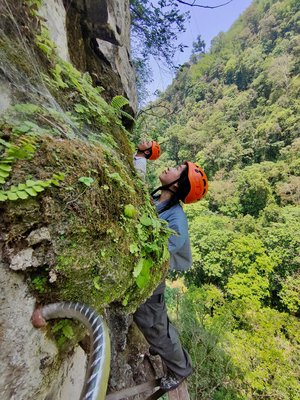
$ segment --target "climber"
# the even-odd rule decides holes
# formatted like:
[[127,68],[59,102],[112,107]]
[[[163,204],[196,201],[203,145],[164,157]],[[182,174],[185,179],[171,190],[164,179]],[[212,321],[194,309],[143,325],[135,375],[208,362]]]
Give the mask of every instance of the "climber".
[[[170,269],[177,271],[185,271],[191,267],[192,260],[188,230],[188,225],[186,216],[179,201],[181,201],[186,204],[196,202],[205,196],[208,190],[208,183],[207,178],[204,172],[197,164],[190,162],[186,162],[178,167],[170,168],[161,173],[159,177],[161,184],[152,194],[157,211],[161,219],[166,220],[170,228],[177,232],[177,235],[172,234],[169,239],[168,247],[170,255]],[[161,379],[160,388],[166,391],[175,389],[180,383],[192,373],[192,367],[190,358],[186,350],[182,347],[177,333],[175,329],[168,319],[164,297],[165,286],[166,286],[164,278],[150,298],[138,308],[134,315],[134,320],[150,345],[149,353],[160,355],[167,368],[167,374]],[[161,195],[155,195],[160,189]]]
[[159,158],[160,154],[160,145],[155,141],[142,141],[137,147],[136,152],[133,157],[133,162],[136,169],[138,173],[141,177],[144,181],[145,180],[147,159],[151,160],[155,160]]

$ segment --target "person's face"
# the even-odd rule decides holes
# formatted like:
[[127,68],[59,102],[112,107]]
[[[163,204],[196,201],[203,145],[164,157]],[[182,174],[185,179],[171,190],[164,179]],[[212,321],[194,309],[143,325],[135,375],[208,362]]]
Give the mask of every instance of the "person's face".
[[[166,185],[178,179],[183,171],[187,168],[187,165],[183,164],[176,167],[170,167],[168,168],[160,174],[159,178],[162,184],[162,185]],[[177,182],[174,186],[178,186]]]
[[152,141],[141,141],[143,142],[139,143],[138,147],[137,145],[138,150],[143,151],[147,149],[151,148],[152,144]]

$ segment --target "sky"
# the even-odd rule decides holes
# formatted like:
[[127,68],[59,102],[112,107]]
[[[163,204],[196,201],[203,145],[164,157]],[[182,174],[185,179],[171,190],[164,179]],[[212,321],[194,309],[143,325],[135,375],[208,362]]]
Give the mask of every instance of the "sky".
[[[199,34],[206,44],[206,51],[209,49],[211,40],[221,31],[226,32],[240,15],[249,7],[253,0],[233,0],[232,3],[220,8],[214,9],[207,9],[196,7],[191,7],[180,4],[180,10],[184,12],[189,11],[191,16],[190,21],[186,27],[186,32],[178,35],[179,42],[188,46],[183,53],[179,51],[175,56],[174,63],[179,65],[188,61],[191,54],[192,44],[196,39]],[[148,102],[156,99],[154,94],[156,90],[164,91],[171,82],[174,76],[174,72],[168,70],[166,66],[159,64],[156,60],[152,59],[151,62],[151,67],[153,71],[153,82],[148,85],[148,91],[150,96]],[[198,4],[207,5],[218,5],[226,1],[220,0],[197,0]]]

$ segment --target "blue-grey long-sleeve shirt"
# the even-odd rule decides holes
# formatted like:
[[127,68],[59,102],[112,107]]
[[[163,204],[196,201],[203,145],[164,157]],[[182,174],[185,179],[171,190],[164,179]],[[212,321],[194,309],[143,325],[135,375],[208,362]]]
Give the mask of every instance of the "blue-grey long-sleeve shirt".
[[[170,269],[178,271],[184,271],[191,267],[192,263],[192,257],[189,237],[188,230],[188,224],[186,216],[183,210],[181,205],[177,203],[169,209],[159,214],[159,217],[167,221],[170,228],[177,232],[178,235],[172,234],[169,239],[168,247],[170,254]],[[156,206],[158,213],[163,209],[167,202],[160,203],[156,203]]]

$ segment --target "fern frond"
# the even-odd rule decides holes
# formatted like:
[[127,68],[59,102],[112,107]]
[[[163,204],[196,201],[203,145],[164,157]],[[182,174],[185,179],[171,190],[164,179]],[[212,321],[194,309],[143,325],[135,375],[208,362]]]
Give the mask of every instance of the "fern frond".
[[113,98],[111,102],[111,106],[117,110],[121,110],[121,108],[129,103],[128,99],[127,99],[120,95],[118,95]]
[[122,115],[128,119],[133,120],[131,121],[135,121],[135,119],[128,113],[122,110],[121,111],[121,115]]
[[64,181],[64,176],[63,172],[58,174],[53,174],[52,179],[44,180],[45,181],[39,180],[26,180],[26,182],[18,184],[18,186],[13,185],[7,190],[0,190],[0,203],[8,200],[13,201],[20,200],[24,200],[30,197],[34,197],[38,195],[38,193],[42,192],[48,187],[52,185],[58,186],[60,185],[59,181]]

